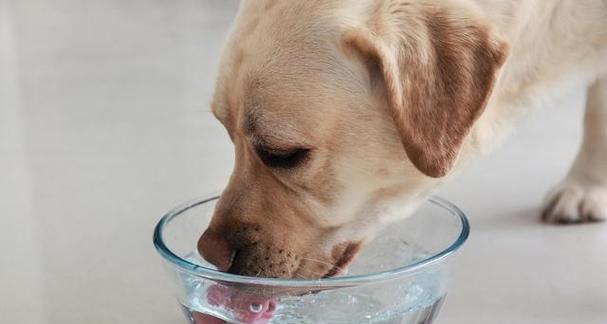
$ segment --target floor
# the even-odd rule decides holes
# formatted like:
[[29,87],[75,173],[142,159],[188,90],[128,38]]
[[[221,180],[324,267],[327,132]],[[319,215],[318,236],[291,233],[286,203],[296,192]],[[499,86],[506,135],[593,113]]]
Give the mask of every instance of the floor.
[[[237,5],[237,0],[92,0],[0,0],[0,212],[0,323],[64,324],[181,323],[181,315],[166,283],[160,261],[151,244],[151,231],[161,214],[182,201],[222,187],[230,172],[233,156],[228,137],[207,111],[219,49]],[[579,144],[583,94],[579,88],[561,102],[529,115],[514,135],[492,154],[482,159],[446,187],[441,194],[458,204],[472,218],[472,236],[458,259],[449,296],[438,324],[537,323],[607,323],[607,224],[566,227],[544,226],[537,221],[538,206],[546,190],[563,176]]]

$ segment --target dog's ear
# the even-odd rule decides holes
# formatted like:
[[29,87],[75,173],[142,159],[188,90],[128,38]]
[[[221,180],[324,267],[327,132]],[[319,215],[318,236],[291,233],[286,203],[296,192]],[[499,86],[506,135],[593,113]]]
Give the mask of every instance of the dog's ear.
[[363,58],[371,72],[371,78],[379,78],[385,90],[392,115],[408,157],[419,170],[431,177],[442,177],[450,171],[458,156],[465,138],[485,107],[497,77],[497,72],[504,62],[507,54],[507,45],[499,40],[490,30],[487,24],[470,13],[461,9],[419,5],[403,1],[386,0],[375,9],[365,26],[352,29],[345,34],[344,43],[347,48],[352,49]]

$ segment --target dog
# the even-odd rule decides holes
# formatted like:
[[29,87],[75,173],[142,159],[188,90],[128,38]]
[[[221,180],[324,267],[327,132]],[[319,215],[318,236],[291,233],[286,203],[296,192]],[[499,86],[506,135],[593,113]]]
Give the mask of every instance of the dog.
[[509,130],[518,117],[566,87],[581,83],[588,84],[583,145],[568,175],[548,197],[541,219],[548,223],[594,222],[607,217],[607,0],[571,0],[553,1],[513,0],[243,0],[222,56],[211,110],[226,129],[235,147],[235,167],[216,207],[211,223],[199,240],[198,249],[202,256],[221,270],[241,275],[288,278],[319,278],[339,275],[382,227],[410,214],[448,179],[476,157],[491,149]]

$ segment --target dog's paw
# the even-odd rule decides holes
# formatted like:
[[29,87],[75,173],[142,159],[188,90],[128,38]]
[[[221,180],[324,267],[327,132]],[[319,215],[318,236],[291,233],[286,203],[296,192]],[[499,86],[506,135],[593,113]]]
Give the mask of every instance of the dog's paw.
[[547,198],[542,213],[541,218],[545,223],[564,224],[573,224],[602,221],[607,219],[607,186],[600,186],[585,184],[581,182],[572,180],[566,180],[550,192]]

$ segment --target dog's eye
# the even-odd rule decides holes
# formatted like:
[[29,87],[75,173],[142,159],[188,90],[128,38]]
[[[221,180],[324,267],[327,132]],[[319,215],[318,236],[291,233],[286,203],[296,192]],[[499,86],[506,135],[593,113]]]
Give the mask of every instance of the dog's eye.
[[261,160],[269,167],[274,168],[281,168],[286,169],[295,167],[308,158],[310,150],[305,148],[297,148],[292,150],[284,151],[271,150],[260,146],[255,148],[256,152]]

